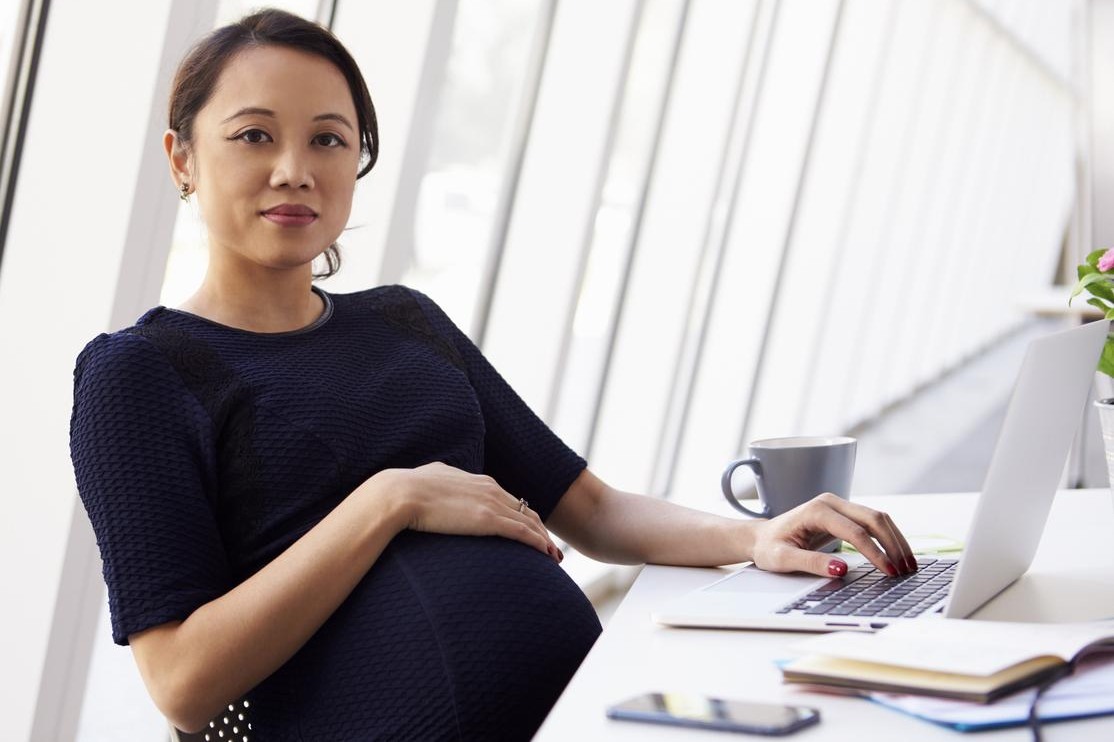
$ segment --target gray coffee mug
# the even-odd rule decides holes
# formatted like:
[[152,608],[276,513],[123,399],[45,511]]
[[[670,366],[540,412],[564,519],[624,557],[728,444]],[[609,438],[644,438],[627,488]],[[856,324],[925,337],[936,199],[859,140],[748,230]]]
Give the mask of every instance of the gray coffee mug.
[[[722,490],[729,503],[738,510],[753,517],[770,518],[786,512],[824,492],[829,492],[849,500],[856,453],[856,439],[849,437],[783,437],[756,441],[749,444],[750,457],[734,461],[724,470],[721,480]],[[735,496],[732,486],[732,475],[739,466],[746,466],[752,469],[763,508],[760,513],[745,507]]]

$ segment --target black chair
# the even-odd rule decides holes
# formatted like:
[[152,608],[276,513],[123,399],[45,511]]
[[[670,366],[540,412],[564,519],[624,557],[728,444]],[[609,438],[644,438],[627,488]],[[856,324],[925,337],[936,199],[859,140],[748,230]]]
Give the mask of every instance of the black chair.
[[253,738],[250,720],[250,704],[246,699],[228,705],[226,710],[209,722],[207,728],[197,733],[189,733],[183,732],[171,726],[170,742],[250,742]]

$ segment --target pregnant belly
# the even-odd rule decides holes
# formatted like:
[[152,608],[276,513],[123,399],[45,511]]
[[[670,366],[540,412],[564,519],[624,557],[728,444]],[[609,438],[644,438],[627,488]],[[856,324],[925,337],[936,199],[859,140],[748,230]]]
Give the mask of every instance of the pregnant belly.
[[271,679],[275,686],[289,686],[283,708],[288,716],[294,707],[303,738],[357,734],[359,739],[390,738],[451,739],[530,739],[601,630],[590,603],[562,569],[546,555],[519,543],[495,537],[467,537],[405,532],[396,538],[347,600],[292,661]]

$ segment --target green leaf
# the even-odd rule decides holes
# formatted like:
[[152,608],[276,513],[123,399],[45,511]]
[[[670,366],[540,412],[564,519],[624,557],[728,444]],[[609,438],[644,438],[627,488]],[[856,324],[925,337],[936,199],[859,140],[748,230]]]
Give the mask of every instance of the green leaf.
[[1089,298],[1086,303],[1098,309],[1105,314],[1113,308],[1106,302],[1098,298]]
[[1099,362],[1098,370],[1103,373],[1114,378],[1114,340],[1108,337]]
[[[1092,284],[1087,287],[1087,291],[1094,296],[1098,297],[1109,302],[1114,303],[1114,285],[1110,281],[1106,282],[1097,282]],[[1107,278],[1114,280],[1114,276],[1107,275]]]
[[1080,280],[1073,286],[1073,292],[1069,298],[1069,306],[1072,299],[1084,290],[1086,290],[1093,295],[1114,303],[1114,287],[1111,283],[1114,279],[1114,275],[1102,273],[1091,267],[1081,265],[1078,269]]
[[[1093,250],[1086,256],[1084,264],[1078,266],[1077,271],[1078,278],[1082,281],[1086,276],[1099,274],[1103,274],[1098,268],[1099,261],[1111,248]],[[1109,282],[1101,283],[1096,281],[1096,282],[1086,286],[1086,290],[1093,295],[1114,303],[1114,289]],[[1077,291],[1085,287],[1078,282],[1076,286]],[[1114,279],[1114,275],[1107,273],[1107,275]],[[1069,306],[1072,299],[1069,298]]]
[[[1097,272],[1092,272],[1081,276],[1075,285],[1069,298],[1069,302],[1085,290],[1097,296],[1102,296],[1102,294],[1093,288],[1095,284],[1106,283],[1111,278],[1105,274]],[[1111,300],[1114,300],[1114,292],[1112,292]],[[1105,288],[1110,292],[1109,286]]]
[[1093,251],[1086,256],[1085,263],[1090,266],[1097,268],[1098,260],[1107,252],[1107,248],[1106,248]]

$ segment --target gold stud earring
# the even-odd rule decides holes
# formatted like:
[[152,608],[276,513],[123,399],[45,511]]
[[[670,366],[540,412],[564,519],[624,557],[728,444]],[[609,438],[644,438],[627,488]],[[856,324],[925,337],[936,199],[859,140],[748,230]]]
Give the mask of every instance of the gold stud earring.
[[188,182],[183,182],[180,186],[179,190],[180,192],[180,199],[185,202],[189,203],[190,191],[190,187]]

